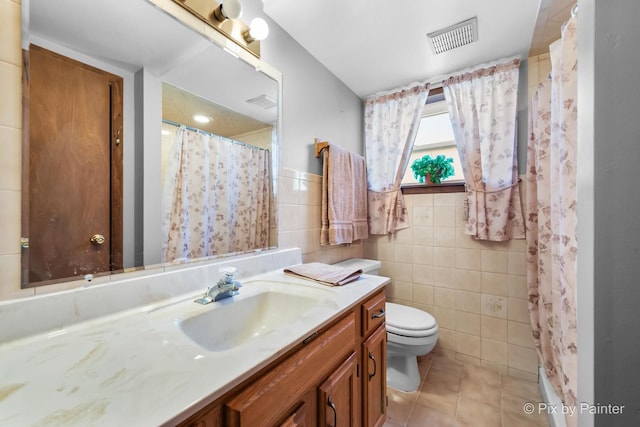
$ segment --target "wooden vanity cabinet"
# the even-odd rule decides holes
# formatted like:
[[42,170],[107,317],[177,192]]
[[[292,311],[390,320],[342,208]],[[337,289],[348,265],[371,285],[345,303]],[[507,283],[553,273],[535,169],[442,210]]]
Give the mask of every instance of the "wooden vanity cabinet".
[[284,426],[289,427],[334,426],[336,421],[338,426],[381,426],[386,418],[386,332],[384,324],[384,311],[385,295],[383,290],[353,308],[326,328],[311,335],[298,347],[185,421],[179,426],[200,427]]
[[362,392],[363,426],[370,427],[382,426],[386,420],[387,407],[386,384],[386,343],[385,310],[386,297],[383,291],[370,298],[361,305],[361,330],[362,341],[361,348],[363,373],[361,377],[362,383]]
[[358,355],[354,352],[336,369],[318,389],[318,426],[347,426],[356,427],[360,426],[360,380],[358,377]]
[[382,426],[386,420],[387,407],[386,384],[386,329],[382,324],[366,339],[362,345],[362,354],[364,371],[362,377],[363,414],[364,420],[363,425],[369,427],[375,427]]

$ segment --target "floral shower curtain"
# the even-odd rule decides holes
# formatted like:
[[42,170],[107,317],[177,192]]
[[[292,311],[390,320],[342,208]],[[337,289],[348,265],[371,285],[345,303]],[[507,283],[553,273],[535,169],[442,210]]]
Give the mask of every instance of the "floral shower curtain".
[[369,98],[365,102],[365,145],[367,167],[369,234],[385,234],[409,227],[407,209],[400,188],[402,177],[408,164],[421,116],[429,91],[429,84],[425,84],[387,95]]
[[[529,296],[529,307],[536,349],[547,376],[557,393],[566,405],[576,405],[577,357],[576,280],[577,276],[577,218],[576,214],[577,194],[576,186],[577,134],[577,42],[576,19],[572,18],[562,27],[562,38],[550,46],[552,69],[550,81],[539,85],[530,102],[529,117],[530,139],[528,149],[528,168],[526,181],[528,266],[527,277]],[[577,425],[577,416],[566,416],[567,425]]]
[[516,145],[517,141],[516,126],[519,59],[510,62],[452,77],[442,82],[467,188],[467,201],[469,209],[465,233],[471,235],[480,240],[504,241],[516,238],[524,238],[524,220],[522,214],[518,181]]
[[178,258],[196,258],[269,247],[270,182],[269,151],[213,135],[200,133],[181,127],[178,131],[167,162],[164,184],[163,211],[164,261],[171,261]]

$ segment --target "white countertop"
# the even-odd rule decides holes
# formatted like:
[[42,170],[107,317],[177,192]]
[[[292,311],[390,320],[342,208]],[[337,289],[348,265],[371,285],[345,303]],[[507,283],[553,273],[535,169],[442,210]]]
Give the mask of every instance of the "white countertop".
[[217,352],[207,351],[186,337],[178,327],[179,320],[233,302],[228,300],[203,306],[192,301],[202,293],[186,295],[162,302],[79,323],[51,333],[37,335],[0,344],[0,426],[62,425],[67,426],[154,426],[174,421],[177,415],[190,408],[196,411],[205,403],[220,396],[291,348],[314,331],[328,323],[334,316],[381,289],[389,280],[383,277],[364,275],[358,280],[341,287],[329,287],[289,276],[279,270],[243,279],[243,286],[235,299],[246,298],[265,286],[282,289],[294,285],[320,290],[326,303],[320,308],[311,310],[276,332],[254,338],[235,348]]

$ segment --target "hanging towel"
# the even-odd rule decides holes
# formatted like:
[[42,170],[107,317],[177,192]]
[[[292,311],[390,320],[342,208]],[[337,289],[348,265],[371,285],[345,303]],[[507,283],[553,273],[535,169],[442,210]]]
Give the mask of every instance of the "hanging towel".
[[348,244],[368,237],[368,226],[366,161],[363,157],[347,151],[335,144],[324,150],[323,159],[321,245],[331,245]]
[[363,272],[361,269],[350,267],[343,267],[321,263],[315,262],[312,263],[302,264],[284,269],[284,273],[300,277],[310,279],[329,286],[341,286],[358,279]]
[[322,201],[322,216],[321,245],[339,245],[353,242],[353,178],[350,153],[338,146],[333,145],[328,149],[324,149],[323,160]]
[[368,238],[368,213],[366,165],[366,159],[363,157],[350,152],[353,178],[352,184],[353,196],[353,241],[364,239]]

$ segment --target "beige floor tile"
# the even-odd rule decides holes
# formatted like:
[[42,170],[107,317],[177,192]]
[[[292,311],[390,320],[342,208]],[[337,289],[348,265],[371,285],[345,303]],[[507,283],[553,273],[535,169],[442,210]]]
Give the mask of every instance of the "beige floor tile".
[[422,390],[416,401],[416,405],[420,404],[431,408],[450,416],[455,416],[458,404],[459,395],[459,391],[454,391],[444,388],[440,388],[438,389]]
[[397,425],[405,425],[405,424],[413,406],[415,398],[410,398],[405,395],[408,393],[404,393],[391,389],[389,389],[387,394],[388,398],[387,417],[387,421],[393,422]]
[[444,371],[450,374],[462,377],[464,369],[464,363],[451,358],[443,357],[435,357],[431,365],[431,371],[436,370],[440,371]]
[[501,375],[501,387],[502,391],[512,395],[523,397],[535,401],[541,401],[542,397],[538,383],[534,383],[523,380],[517,379],[507,375]]
[[486,384],[491,386],[500,387],[501,383],[500,374],[498,371],[484,367],[479,366],[467,363],[464,368],[463,380],[470,379],[468,380],[480,381]]
[[441,391],[439,390],[447,391],[460,392],[461,378],[456,375],[443,370],[430,369],[424,381],[420,390],[423,391]]
[[546,413],[525,414],[523,408],[525,403],[532,403],[537,406],[542,399],[538,384],[506,375],[485,367],[481,367],[471,363],[458,361],[439,354],[431,354],[419,359],[419,368],[422,381],[417,392],[407,393],[388,388],[388,418],[384,426],[389,427],[421,427],[425,426],[434,427],[464,426],[485,427],[549,427]]
[[461,398],[474,400],[474,401],[491,405],[499,410],[501,406],[501,391],[499,387],[490,385],[477,379],[467,379],[463,379],[461,386]]
[[418,404],[416,404],[413,409],[408,421],[407,427],[423,427],[427,426],[432,427],[463,427],[468,425],[458,420],[454,417],[440,412],[432,408]]
[[461,397],[458,407],[457,419],[470,424],[476,427],[501,427],[502,425],[500,409],[490,405]]
[[390,399],[394,398],[394,399],[411,401],[412,402],[416,400],[420,392],[420,387],[418,390],[411,392],[407,392],[390,388],[389,387],[387,393]]
[[508,427],[514,426],[515,427],[538,427],[549,426],[548,422],[541,423],[537,421],[536,417],[529,416],[525,414],[521,415],[515,415],[511,413],[504,412],[502,420],[503,420],[503,426]]
[[[509,415],[510,417],[525,420],[530,423],[542,426],[548,426],[548,420],[546,412],[538,412],[536,409],[533,414],[526,414],[524,411],[524,405],[531,403],[537,410],[540,400],[531,400],[526,398],[513,395],[503,392],[501,398],[503,415]],[[505,424],[505,426],[514,425],[516,424]]]

